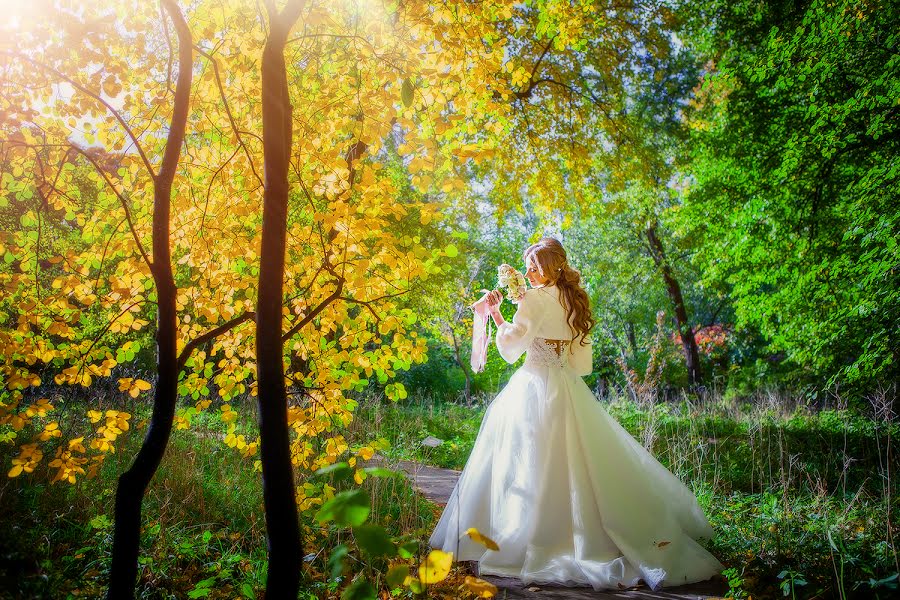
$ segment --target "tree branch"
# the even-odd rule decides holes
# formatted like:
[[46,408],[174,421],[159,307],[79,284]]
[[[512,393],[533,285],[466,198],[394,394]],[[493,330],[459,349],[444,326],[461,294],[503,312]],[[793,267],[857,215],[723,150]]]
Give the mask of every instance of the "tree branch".
[[123,117],[105,100],[96,93],[88,89],[72,79],[50,66],[18,53],[2,50],[0,50],[0,54],[23,60],[41,69],[51,72],[74,87],[97,101],[107,108],[122,126],[131,140],[149,173],[155,178],[156,174],[137,138]]
[[228,119],[239,144],[244,151],[247,157],[252,171],[258,182],[261,187],[264,185],[262,180],[256,170],[254,162],[248,148],[245,144],[236,123],[227,100],[221,80],[218,65],[218,61],[210,54],[205,51],[197,45],[193,46],[199,53],[210,61],[212,65],[215,79]]
[[[119,192],[106,173],[96,160],[84,149],[74,144],[59,145],[53,144],[52,146],[66,147],[82,155],[90,162],[119,200],[124,210],[126,219],[138,249],[147,265],[152,270],[153,265],[138,236],[131,215],[130,209],[124,196]],[[14,145],[30,148],[36,150],[39,146],[15,141]]]
[[298,332],[335,300],[340,298],[344,284],[344,280],[340,277],[337,281],[337,287],[335,291],[326,298],[317,306],[297,323],[290,328],[282,337],[282,341],[286,342]]
[[180,374],[193,351],[208,341],[213,339],[227,332],[241,324],[249,320],[255,319],[256,313],[252,311],[248,311],[212,329],[193,339],[185,345],[178,357],[177,362],[177,369]]

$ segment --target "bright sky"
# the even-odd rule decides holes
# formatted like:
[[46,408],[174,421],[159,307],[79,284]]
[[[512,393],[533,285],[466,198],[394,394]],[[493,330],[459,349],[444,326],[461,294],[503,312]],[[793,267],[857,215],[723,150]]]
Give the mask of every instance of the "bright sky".
[[22,21],[32,18],[46,5],[46,2],[37,0],[0,0],[0,31],[10,31],[16,29]]

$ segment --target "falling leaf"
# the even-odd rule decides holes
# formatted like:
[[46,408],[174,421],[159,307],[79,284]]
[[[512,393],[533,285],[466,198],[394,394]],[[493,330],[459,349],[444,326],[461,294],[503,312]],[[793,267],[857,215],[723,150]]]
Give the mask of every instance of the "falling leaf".
[[485,546],[490,550],[499,551],[499,547],[495,541],[483,534],[475,527],[471,527],[464,532],[474,541]]

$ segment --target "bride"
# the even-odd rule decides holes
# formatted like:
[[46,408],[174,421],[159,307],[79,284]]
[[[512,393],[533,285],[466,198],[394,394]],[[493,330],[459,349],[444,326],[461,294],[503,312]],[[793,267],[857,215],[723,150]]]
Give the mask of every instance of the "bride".
[[[591,343],[588,335],[594,323],[578,271],[571,268],[559,241],[546,237],[523,252],[531,287],[520,301],[512,322],[505,322],[498,309],[503,294],[495,290],[485,297],[497,327],[496,344],[503,359],[512,364],[525,352],[526,360],[486,409],[472,452],[429,541],[430,547],[452,553],[456,561],[478,561],[478,573],[520,578],[523,583],[550,582],[568,586],[591,585],[595,590],[635,586],[642,580],[654,590],[706,580],[725,567],[695,540],[712,536],[713,531],[691,491],[625,431],[599,403],[581,377],[591,373]],[[497,543],[498,550],[488,549],[465,533],[473,527]]]

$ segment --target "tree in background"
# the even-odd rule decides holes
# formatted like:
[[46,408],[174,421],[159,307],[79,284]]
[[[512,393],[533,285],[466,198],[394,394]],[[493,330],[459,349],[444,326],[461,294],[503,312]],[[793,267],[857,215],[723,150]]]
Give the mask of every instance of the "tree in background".
[[818,1],[798,3],[702,2],[685,36],[710,63],[689,118],[692,126],[691,182],[683,215],[683,224],[703,246],[695,257],[707,286],[726,290],[735,311],[738,326],[759,329],[771,352],[783,353],[808,381],[850,385],[861,393],[897,376],[900,362],[898,236],[900,227],[898,157],[900,146],[900,65],[897,4],[892,2]]

